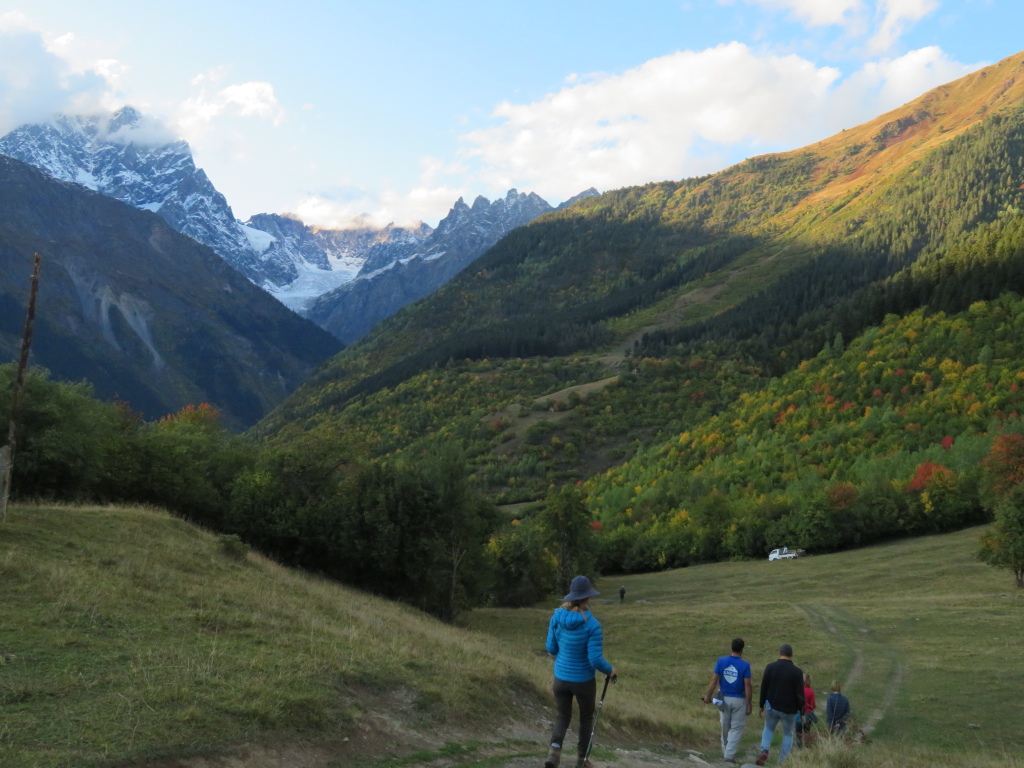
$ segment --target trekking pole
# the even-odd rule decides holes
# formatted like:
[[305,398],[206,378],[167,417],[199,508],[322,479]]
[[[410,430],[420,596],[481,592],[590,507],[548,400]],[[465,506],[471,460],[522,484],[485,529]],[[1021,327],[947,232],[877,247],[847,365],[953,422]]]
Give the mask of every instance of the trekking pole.
[[594,736],[600,715],[606,693],[608,689],[609,682],[617,682],[617,674],[615,677],[607,676],[606,677],[601,696],[598,702],[591,733],[586,752],[583,759],[584,766],[586,766],[593,744]]

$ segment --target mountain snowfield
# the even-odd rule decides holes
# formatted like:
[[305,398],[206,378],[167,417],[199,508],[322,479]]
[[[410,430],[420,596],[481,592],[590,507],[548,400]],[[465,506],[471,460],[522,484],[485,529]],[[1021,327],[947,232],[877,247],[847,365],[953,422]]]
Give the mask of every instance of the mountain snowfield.
[[407,249],[414,249],[433,231],[423,223],[416,227],[404,228],[390,224],[383,228],[365,226],[339,230],[332,230],[309,227],[293,216],[273,214],[257,214],[241,225],[251,245],[261,256],[266,269],[287,277],[287,281],[263,285],[265,289],[294,311],[303,314],[316,298],[355,278],[370,256],[390,261],[400,258]]

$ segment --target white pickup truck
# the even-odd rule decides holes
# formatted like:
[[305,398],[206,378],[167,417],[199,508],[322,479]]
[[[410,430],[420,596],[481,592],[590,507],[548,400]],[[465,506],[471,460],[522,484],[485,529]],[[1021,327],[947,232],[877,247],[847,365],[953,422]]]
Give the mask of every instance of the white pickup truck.
[[768,557],[769,561],[794,559],[804,554],[806,550],[798,549],[793,549],[786,547],[773,549]]

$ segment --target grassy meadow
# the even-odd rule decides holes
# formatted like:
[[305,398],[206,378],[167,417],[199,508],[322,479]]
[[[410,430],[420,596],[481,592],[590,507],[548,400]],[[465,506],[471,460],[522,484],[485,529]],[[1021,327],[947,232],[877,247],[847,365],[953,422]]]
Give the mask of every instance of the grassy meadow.
[[13,506],[0,530],[0,580],[3,592],[0,637],[0,767],[23,768],[111,766],[148,758],[211,754],[237,743],[279,743],[294,739],[343,739],[375,710],[424,726],[456,718],[471,725],[474,713],[489,712],[512,718],[513,692],[533,698],[545,671],[540,660],[511,664],[489,638],[448,626],[411,609],[282,568],[250,553],[240,560],[216,536],[159,511],[129,508]]
[[[0,625],[0,765],[9,768],[132,766],[154,760],[221,754],[238,744],[320,743],[333,745],[335,765],[353,765],[342,746],[346,736],[375,729],[383,716],[415,731],[451,734],[444,745],[399,759],[402,764],[481,765],[479,740],[497,724],[523,723],[526,733],[542,729],[539,719],[554,714],[548,693],[550,665],[542,646],[552,602],[531,609],[480,609],[464,617],[465,628],[447,626],[414,610],[283,568],[160,511],[137,508],[14,506],[0,532],[0,578],[4,584]],[[735,634],[746,637],[756,683],[781,641],[794,644],[797,664],[813,674],[821,711],[830,679],[842,679],[860,725],[870,729],[871,743],[851,748],[825,743],[792,758],[790,765],[853,768],[876,766],[1024,766],[1016,756],[1024,745],[1016,714],[1015,638],[1019,635],[1024,598],[1007,574],[974,561],[978,529],[795,561],[725,563],[598,582],[605,594],[593,606],[606,628],[606,654],[622,675],[606,699],[597,760],[607,764],[609,743],[660,745],[666,741],[716,754],[717,722],[714,710],[698,702],[714,661]],[[487,764],[499,766],[542,748],[521,739],[488,748]],[[362,752],[358,765],[391,766],[397,756]],[[755,716],[744,737],[743,752],[752,757],[759,730]],[[627,587],[626,603],[618,604],[618,586]]]
[[[809,750],[791,765],[875,765],[1023,765],[1018,756],[1024,744],[1017,705],[1020,664],[1015,649],[1024,617],[1024,591],[1014,588],[1012,574],[988,568],[974,559],[980,528],[950,534],[912,539],[864,549],[782,562],[728,562],[653,574],[601,579],[597,586],[604,594],[592,604],[604,627],[606,655],[620,674],[620,683],[610,690],[602,716],[622,727],[646,721],[662,723],[684,740],[696,739],[716,755],[717,713],[699,702],[716,657],[727,653],[731,637],[744,636],[754,676],[755,714],[745,732],[740,753],[753,758],[761,730],[755,703],[762,670],[783,642],[793,644],[796,664],[812,675],[821,717],[831,679],[842,681],[858,723],[870,732],[870,743],[851,750]],[[506,639],[529,654],[542,647],[547,618],[556,601],[541,607],[519,611],[481,610],[473,612],[470,626]],[[619,604],[618,587],[626,586],[626,603]]]

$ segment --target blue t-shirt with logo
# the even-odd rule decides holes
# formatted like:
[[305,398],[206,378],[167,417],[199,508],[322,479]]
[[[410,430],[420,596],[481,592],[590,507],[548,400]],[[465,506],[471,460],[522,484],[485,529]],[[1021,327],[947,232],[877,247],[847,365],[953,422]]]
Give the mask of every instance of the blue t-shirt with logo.
[[751,667],[749,663],[740,657],[730,655],[718,659],[714,671],[719,677],[720,687],[724,696],[745,698],[745,685],[744,680],[751,678]]

